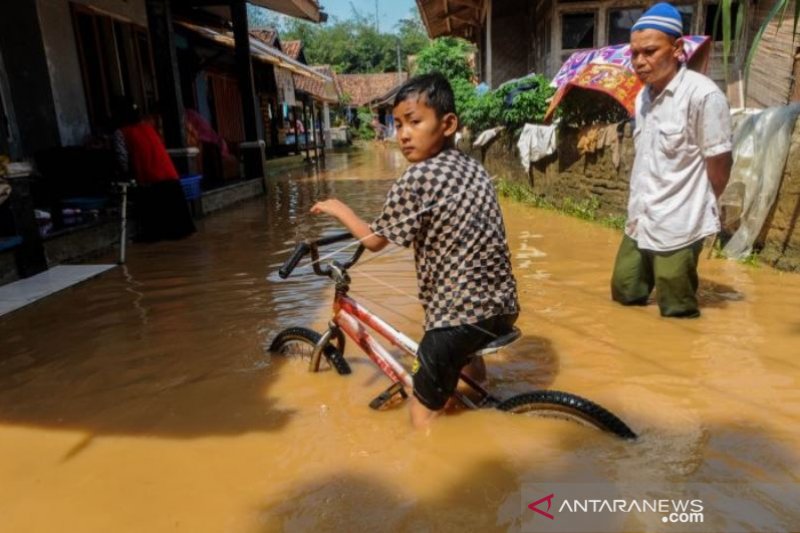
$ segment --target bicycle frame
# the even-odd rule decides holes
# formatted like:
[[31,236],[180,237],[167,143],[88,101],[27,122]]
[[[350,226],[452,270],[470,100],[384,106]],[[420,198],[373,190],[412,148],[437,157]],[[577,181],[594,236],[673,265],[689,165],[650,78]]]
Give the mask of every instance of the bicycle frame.
[[[418,344],[348,296],[337,288],[333,306],[334,316],[329,324],[329,328],[323,335],[313,352],[310,365],[312,371],[318,370],[322,351],[325,345],[335,336],[339,337],[342,331],[392,380],[392,386],[400,382],[409,389],[413,387],[412,376],[383,345],[376,341],[366,328],[369,327],[390,343],[412,357],[417,357]],[[454,391],[454,396],[467,407],[474,409],[499,402],[479,384],[462,373],[460,379],[480,396],[476,403],[459,391]],[[343,341],[338,348],[343,351]]]

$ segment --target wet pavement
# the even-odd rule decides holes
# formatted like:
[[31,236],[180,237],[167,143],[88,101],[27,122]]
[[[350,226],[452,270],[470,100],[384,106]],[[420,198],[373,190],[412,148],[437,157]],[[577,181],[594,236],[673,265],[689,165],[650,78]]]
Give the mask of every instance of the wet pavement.
[[[364,356],[348,348],[353,374],[342,378],[329,371],[309,376],[303,365],[272,358],[266,349],[277,331],[294,324],[322,329],[329,315],[332,286],[303,268],[285,282],[275,274],[294,242],[336,230],[331,220],[306,214],[315,200],[337,195],[369,219],[379,209],[389,185],[405,165],[400,153],[388,148],[332,155],[326,171],[309,176],[298,172],[272,181],[268,195],[202,219],[198,233],[185,241],[131,246],[128,265],[0,318],[0,531],[194,531],[507,531],[522,527],[522,494],[531,482],[625,482],[724,483],[732,496],[766,505],[768,494],[735,482],[797,485],[800,474],[800,316],[800,276],[714,259],[700,263],[702,319],[686,321],[661,319],[655,306],[625,309],[610,302],[607,285],[620,233],[591,223],[505,201],[503,207],[523,311],[518,323],[525,336],[513,348],[488,362],[490,386],[502,396],[542,387],[571,391],[606,405],[642,435],[634,444],[565,421],[521,418],[487,410],[441,418],[429,432],[410,432],[405,408],[375,413],[366,404],[388,384]],[[421,336],[421,309],[416,301],[412,258],[410,252],[388,246],[381,254],[366,254],[353,271],[352,296],[413,338]],[[800,510],[776,505],[769,516],[706,511],[706,531],[750,530],[799,531]],[[635,529],[661,530],[632,518]]]

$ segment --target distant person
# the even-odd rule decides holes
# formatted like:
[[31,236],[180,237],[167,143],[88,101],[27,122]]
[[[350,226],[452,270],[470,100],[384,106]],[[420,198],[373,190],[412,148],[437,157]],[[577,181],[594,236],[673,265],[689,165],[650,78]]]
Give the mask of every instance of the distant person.
[[138,185],[135,191],[137,220],[138,224],[136,239],[145,242],[166,239],[181,239],[196,231],[179,179],[178,174],[161,138],[153,126],[142,118],[139,108],[128,99],[122,99],[116,103],[115,120],[118,128],[114,133],[113,139],[118,161],[122,171],[130,176]]
[[729,106],[725,96],[712,80],[685,67],[682,34],[682,18],[677,9],[669,3],[659,3],[647,10],[632,27],[630,43],[633,68],[645,86],[637,97],[634,136],[636,154],[631,175],[627,222],[624,236],[617,255],[611,282],[612,299],[624,305],[645,305],[655,286],[661,316],[691,318],[700,316],[696,294],[698,286],[697,266],[704,239],[720,230],[718,199],[728,182],[732,165],[732,139]]
[[494,339],[511,331],[519,310],[515,280],[513,276],[503,220],[493,184],[484,168],[475,160],[454,148],[454,138],[458,125],[452,88],[442,74],[432,73],[410,79],[398,90],[393,109],[398,142],[405,157],[411,164],[389,191],[381,214],[369,225],[340,200],[330,199],[316,203],[310,211],[315,214],[325,213],[336,218],[371,251],[380,251],[390,242],[405,247],[413,246],[420,301],[425,313],[425,330],[413,368],[413,395],[410,407],[412,425],[423,428],[442,411],[455,391],[462,370],[476,380],[484,379],[485,371],[482,359],[467,357]]

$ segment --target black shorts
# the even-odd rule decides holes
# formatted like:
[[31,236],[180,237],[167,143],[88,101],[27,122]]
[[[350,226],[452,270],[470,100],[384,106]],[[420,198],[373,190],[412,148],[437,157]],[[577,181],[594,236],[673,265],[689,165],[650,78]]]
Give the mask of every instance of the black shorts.
[[413,384],[414,394],[421,403],[431,410],[441,410],[456,389],[461,370],[469,361],[469,356],[499,336],[509,333],[518,316],[518,314],[491,317],[474,324],[432,329],[426,332],[419,345],[417,358],[413,370]]

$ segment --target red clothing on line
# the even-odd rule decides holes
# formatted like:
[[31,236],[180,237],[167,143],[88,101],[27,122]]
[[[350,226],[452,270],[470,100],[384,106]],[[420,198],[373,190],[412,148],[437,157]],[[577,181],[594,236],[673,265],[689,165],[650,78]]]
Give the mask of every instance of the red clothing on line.
[[151,124],[143,121],[133,125],[121,128],[126,144],[132,174],[139,184],[151,184],[171,180],[177,180],[179,176],[162,140]]

